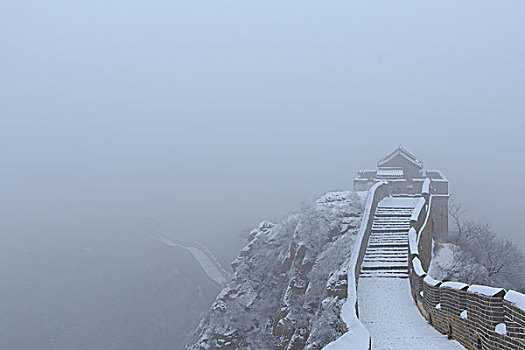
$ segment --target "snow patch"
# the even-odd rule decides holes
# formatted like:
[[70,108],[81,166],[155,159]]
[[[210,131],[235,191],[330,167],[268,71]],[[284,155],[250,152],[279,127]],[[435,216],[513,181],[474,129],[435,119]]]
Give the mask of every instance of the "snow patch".
[[479,285],[472,285],[468,288],[468,292],[474,293],[486,296],[492,297],[504,290],[505,289],[491,287]]
[[418,257],[415,257],[412,261],[412,265],[415,273],[420,277],[421,277],[426,274],[425,273],[424,269],[423,269],[420,261]]
[[463,310],[460,314],[460,317],[465,320],[469,319],[468,318],[468,314],[467,310]]
[[459,282],[447,281],[448,282],[443,282],[440,287],[442,288],[445,287],[457,290],[462,290],[468,287],[470,285],[463,283]]
[[421,212],[424,207],[426,203],[425,199],[421,197],[422,198],[419,198],[415,206],[410,219],[412,221],[417,221]]
[[418,249],[417,238],[417,234],[416,230],[412,227],[411,227],[408,233],[409,243],[410,253],[411,255],[415,255],[419,254]]
[[509,290],[506,294],[504,298],[504,300],[513,304],[517,307],[523,311],[525,311],[525,295],[521,293],[511,290]]
[[506,329],[506,325],[504,323],[500,323],[496,325],[495,330],[496,333],[502,335],[506,335],[507,333]]
[[425,194],[429,194],[430,192],[430,184],[431,182],[429,178],[425,178],[422,185],[422,193]]
[[424,277],[424,282],[431,286],[436,286],[442,282],[437,280],[436,280],[431,277],[427,275],[427,276]]

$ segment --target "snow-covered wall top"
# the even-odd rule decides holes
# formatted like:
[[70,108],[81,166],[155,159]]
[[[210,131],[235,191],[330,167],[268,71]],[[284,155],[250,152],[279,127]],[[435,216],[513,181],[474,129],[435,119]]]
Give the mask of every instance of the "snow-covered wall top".
[[416,231],[412,226],[409,230],[408,234],[409,244],[409,250],[411,255],[415,255],[418,254],[417,231],[416,233]]
[[523,311],[525,311],[525,295],[521,293],[511,290],[509,290],[506,294],[504,298],[507,302],[514,304],[515,306],[519,308]]
[[503,292],[505,292],[505,290],[501,288],[497,288],[479,285],[472,285],[468,288],[468,292],[482,295],[491,297]]
[[416,258],[412,259],[412,264],[414,271],[417,275],[421,277],[425,275],[427,275],[426,274],[421,264],[421,261],[418,259],[420,258],[414,257]]
[[363,350],[368,350],[370,347],[370,334],[359,319],[356,312],[357,306],[357,297],[356,274],[359,269],[359,263],[360,257],[363,253],[363,246],[366,247],[367,243],[366,235],[367,229],[371,224],[373,218],[372,213],[376,204],[382,200],[386,193],[379,195],[378,188],[387,186],[387,182],[377,182],[370,188],[365,207],[356,243],[352,255],[348,261],[348,276],[347,299],[342,308],[341,313],[341,318],[345,324],[347,331],[340,337],[323,348],[323,350],[344,350],[348,349]]
[[457,290],[462,290],[466,289],[469,285],[464,283],[459,282],[447,281],[445,282],[444,282],[439,286],[442,288],[451,288]]
[[426,283],[431,286],[436,286],[440,284],[442,282],[437,280],[436,280],[431,277],[427,275],[426,275],[423,280]]
[[410,220],[413,221],[417,221],[420,215],[420,214],[426,203],[425,199],[421,197],[422,198],[419,198],[412,212]]
[[430,192],[430,184],[431,182],[429,178],[425,178],[425,179],[422,186],[422,194],[429,194]]

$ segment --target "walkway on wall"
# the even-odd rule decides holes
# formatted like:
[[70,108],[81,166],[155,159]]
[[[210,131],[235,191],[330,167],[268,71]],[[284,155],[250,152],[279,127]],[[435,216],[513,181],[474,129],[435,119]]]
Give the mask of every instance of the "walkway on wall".
[[362,263],[358,287],[359,318],[372,336],[372,350],[384,350],[437,349],[441,350],[454,349],[465,349],[455,341],[451,341],[434,329],[421,315],[415,304],[411,295],[408,277],[408,234],[411,216],[420,198],[408,197],[387,197],[380,202],[377,207],[366,252]]
[[369,331],[372,337],[372,350],[397,350],[401,349],[408,350],[425,349],[432,350],[465,349],[457,341],[447,340],[447,336],[441,334],[430,325],[421,315],[410,294],[409,280],[404,278],[380,278],[376,277],[360,279],[358,287],[359,305],[359,312],[360,320]]
[[209,278],[221,286],[224,286],[230,278],[230,274],[224,269],[210,251],[204,246],[196,242],[191,242],[168,238],[159,233],[148,233],[148,236],[161,243],[170,247],[179,247],[187,250],[192,254]]

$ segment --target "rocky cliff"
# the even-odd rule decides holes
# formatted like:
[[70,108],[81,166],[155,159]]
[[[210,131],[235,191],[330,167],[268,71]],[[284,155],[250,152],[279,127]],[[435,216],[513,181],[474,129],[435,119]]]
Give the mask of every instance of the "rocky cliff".
[[190,340],[188,348],[194,350],[203,349],[320,349],[341,334],[339,317],[340,309],[346,298],[347,288],[346,271],[341,267],[350,256],[360,224],[364,200],[359,194],[348,192],[329,192],[307,205],[299,212],[289,216],[279,223],[263,222],[248,234],[248,242],[232,265],[235,275],[222,290]]

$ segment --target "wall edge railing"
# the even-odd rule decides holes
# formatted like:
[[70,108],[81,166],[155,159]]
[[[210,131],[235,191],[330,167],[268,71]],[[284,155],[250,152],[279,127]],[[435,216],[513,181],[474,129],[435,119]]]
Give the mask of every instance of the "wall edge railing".
[[369,190],[359,230],[351,257],[345,263],[347,270],[347,298],[341,309],[340,317],[342,325],[343,333],[340,337],[323,347],[323,350],[341,350],[351,348],[357,350],[367,350],[371,349],[371,336],[369,332],[359,319],[358,308],[357,287],[360,268],[369,238],[375,210],[379,202],[390,194],[391,188],[387,181],[378,181]]

